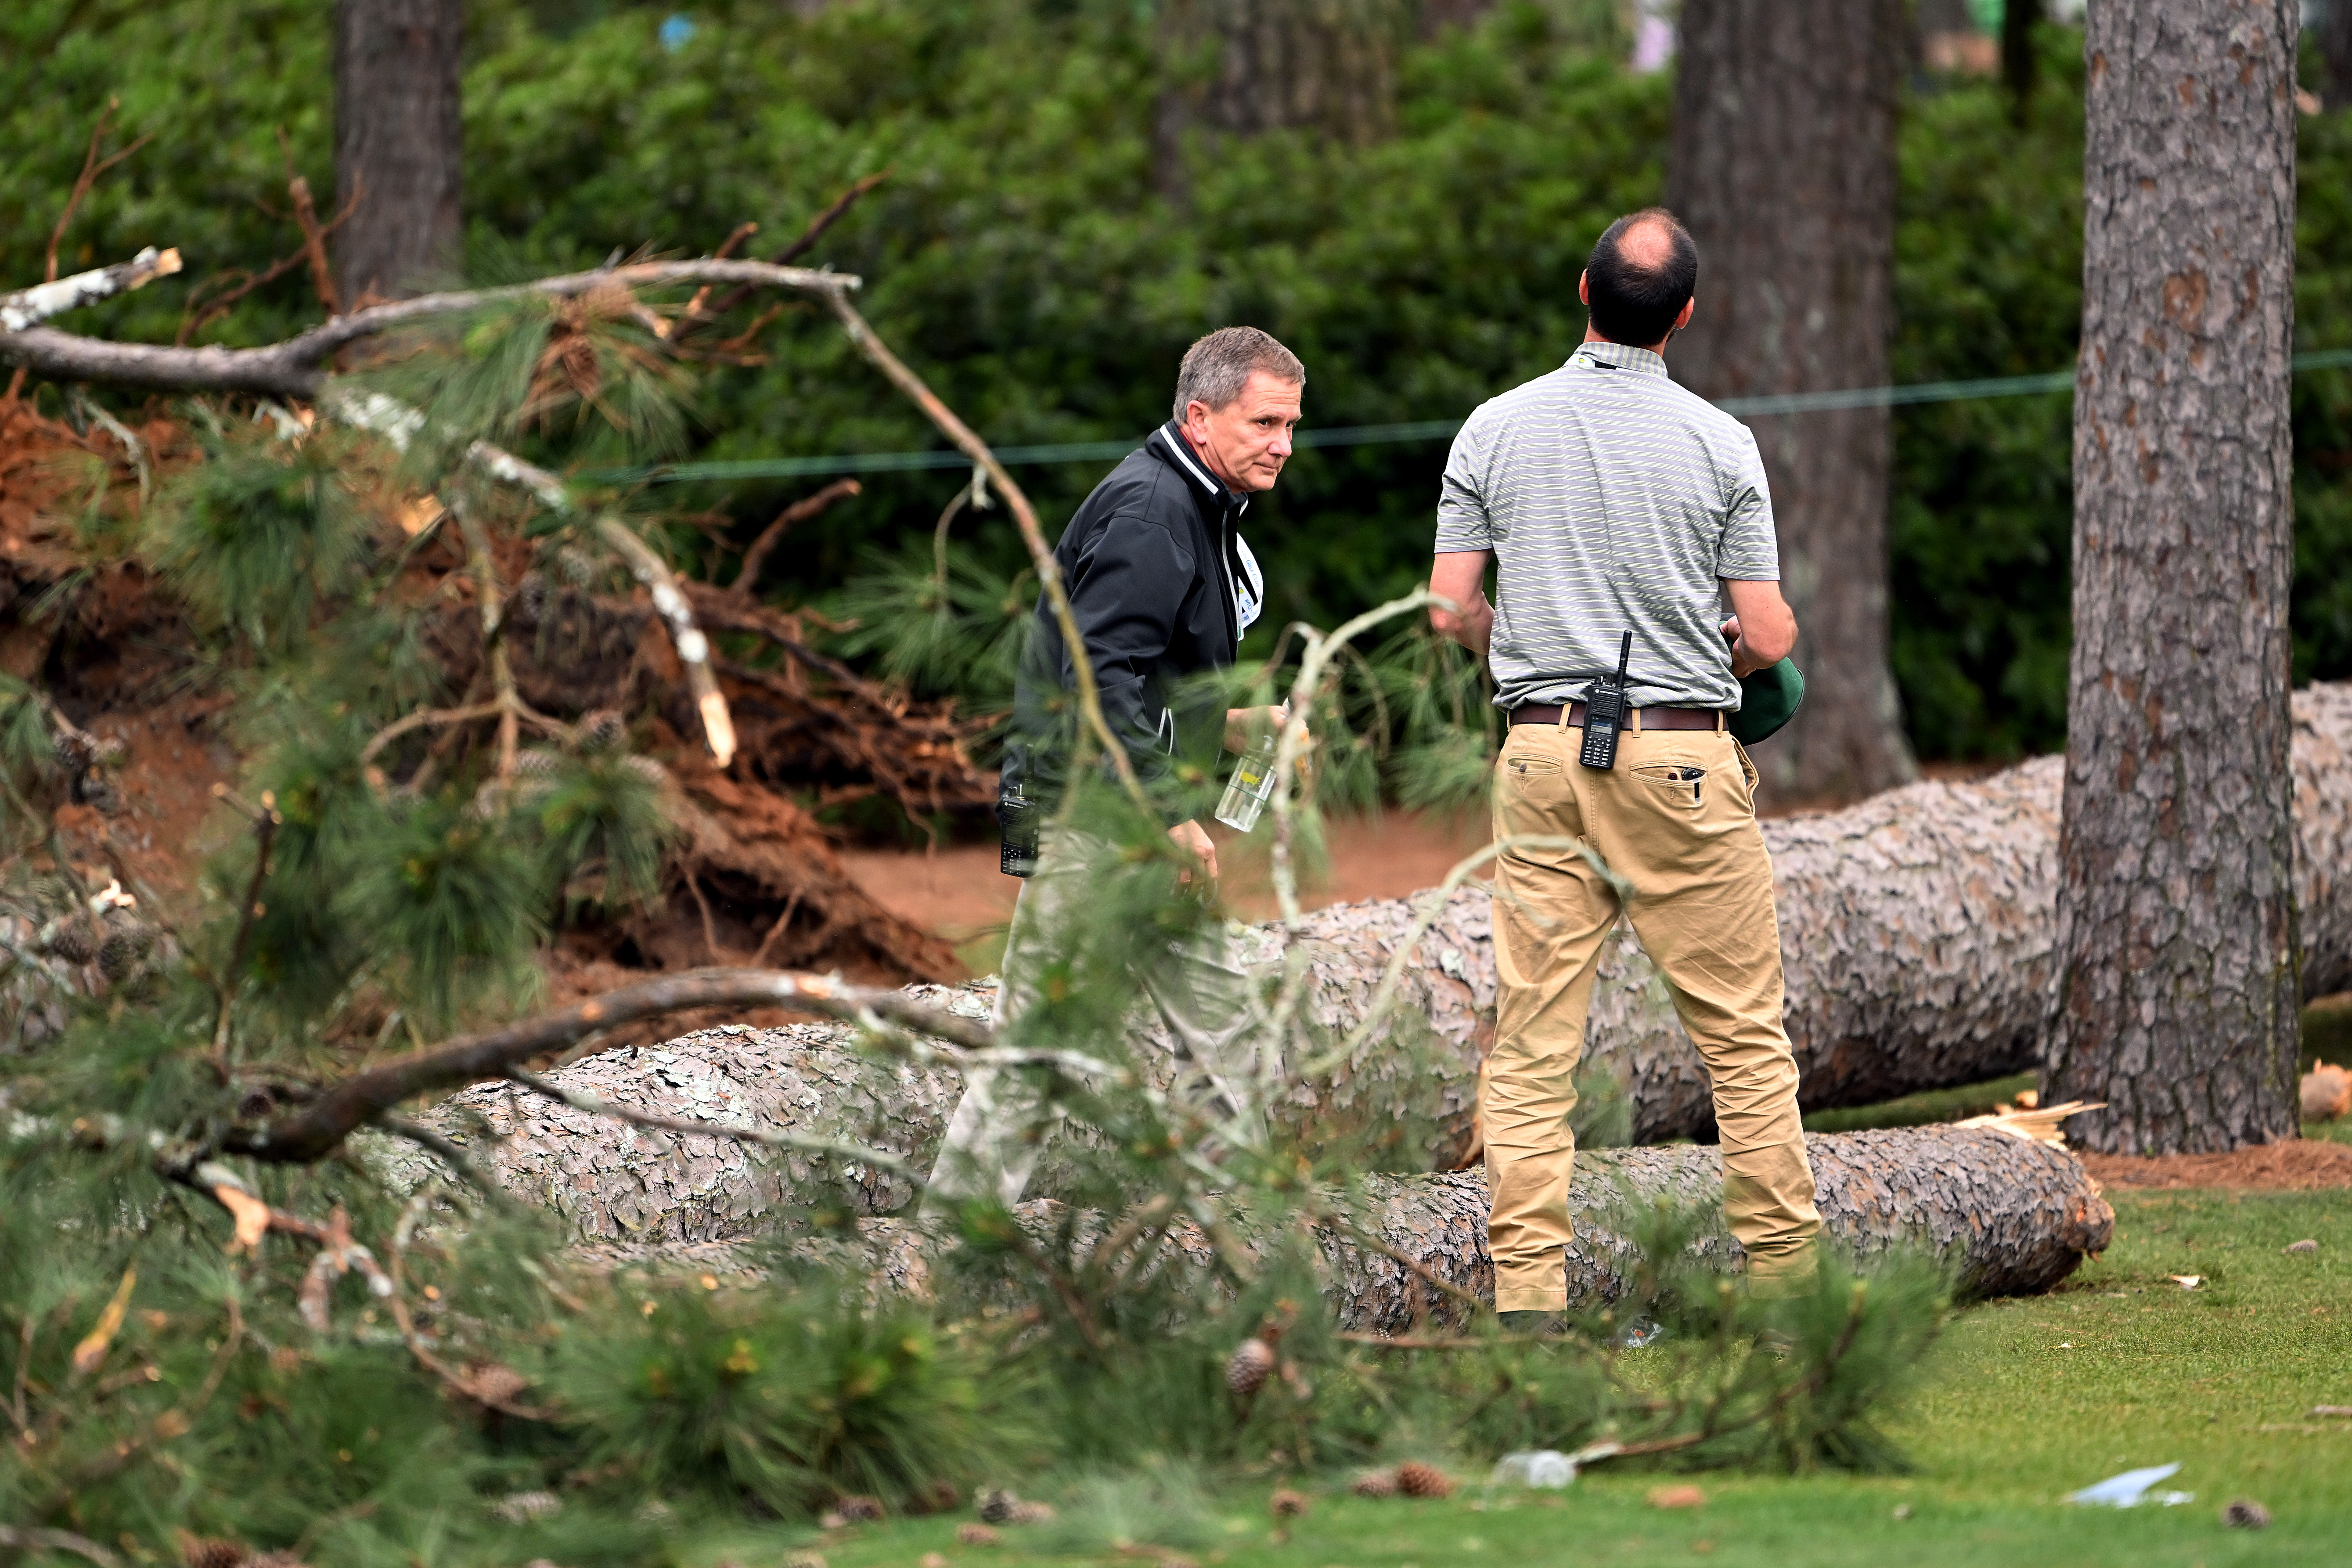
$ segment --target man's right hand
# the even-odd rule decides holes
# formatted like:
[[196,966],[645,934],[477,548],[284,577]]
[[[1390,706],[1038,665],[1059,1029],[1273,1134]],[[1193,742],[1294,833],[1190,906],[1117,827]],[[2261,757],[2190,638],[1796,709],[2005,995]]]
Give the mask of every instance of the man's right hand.
[[1197,874],[1204,882],[1213,882],[1219,875],[1215,844],[1196,821],[1187,820],[1170,828],[1167,835],[1181,849],[1188,852],[1200,869],[1196,872],[1191,866],[1179,869],[1180,885],[1192,885]]
[[1725,580],[1725,585],[1734,614],[1720,625],[1722,632],[1732,642],[1733,673],[1738,679],[1779,662],[1793,650],[1799,631],[1794,615],[1782,597],[1777,581]]
[[1441,552],[1435,555],[1430,592],[1453,603],[1453,608],[1432,605],[1430,615],[1433,630],[1484,658],[1490,649],[1495,610],[1484,594],[1483,582],[1492,552],[1486,551]]

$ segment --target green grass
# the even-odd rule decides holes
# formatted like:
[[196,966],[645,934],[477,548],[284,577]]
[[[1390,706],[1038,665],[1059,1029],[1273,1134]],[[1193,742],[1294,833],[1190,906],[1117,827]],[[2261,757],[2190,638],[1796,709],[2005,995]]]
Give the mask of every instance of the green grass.
[[[1192,1557],[1237,1568],[1397,1568],[1490,1563],[1499,1568],[1697,1563],[1769,1568],[1910,1562],[2007,1568],[2147,1568],[2342,1563],[2352,1553],[2352,1421],[2310,1417],[2315,1404],[2352,1405],[2352,1208],[2345,1194],[2112,1194],[2119,1217],[2116,1247],[2049,1297],[1977,1304],[1958,1314],[1939,1351],[1935,1377],[1898,1426],[1916,1468],[1899,1477],[1696,1475],[1707,1500],[1696,1510],[1660,1511],[1645,1501],[1661,1473],[1599,1470],[1562,1494],[1484,1493],[1475,1483],[1446,1502],[1365,1501],[1342,1495],[1345,1477],[1306,1483],[1317,1504],[1282,1545],[1270,1539],[1265,1481],[1230,1485],[1215,1498],[1223,1547]],[[1012,1529],[997,1548],[960,1547],[948,1517],[840,1531],[816,1543],[831,1568],[909,1568],[935,1552],[956,1568],[1121,1560],[1040,1556]],[[2167,1485],[2197,1494],[2192,1504],[2121,1511],[2064,1505],[2063,1494],[2128,1468],[2179,1460],[2185,1468]],[[2240,1495],[2264,1501],[2278,1522],[2262,1533],[2223,1529],[2221,1505]],[[2321,1242],[2317,1256],[2284,1256],[2284,1245],[2308,1236]],[[2169,1282],[2175,1272],[2205,1277],[2194,1292]]]
[[2039,1078],[2035,1072],[2027,1072],[1956,1088],[1926,1091],[1873,1105],[1820,1110],[1803,1117],[1803,1128],[1810,1132],[1841,1132],[1934,1124],[1990,1112],[2022,1090],[2034,1089]]

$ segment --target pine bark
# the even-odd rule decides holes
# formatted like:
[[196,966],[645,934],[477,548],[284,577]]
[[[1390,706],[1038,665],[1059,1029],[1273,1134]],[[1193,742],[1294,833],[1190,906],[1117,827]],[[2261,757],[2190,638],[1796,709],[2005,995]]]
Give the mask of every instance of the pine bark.
[[2047,1070],[2049,1093],[2108,1102],[2073,1129],[2085,1148],[2138,1154],[2219,1151],[2294,1136],[2299,989],[2287,611],[2293,556],[2289,399],[2294,266],[2296,8],[2292,0],[2179,0],[2164,5],[2111,3],[2091,7],[2086,32],[2084,316],[2075,400],[2074,633],[2058,911],[2063,1005]]
[[[1808,1137],[1827,1243],[1847,1257],[1865,1260],[1900,1248],[1941,1259],[1967,1292],[1986,1297],[2047,1291],[2112,1242],[2114,1214],[2079,1162],[2063,1151],[1988,1130],[1911,1129]],[[1318,1228],[1327,1291],[1348,1331],[1384,1333],[1462,1323],[1464,1306],[1429,1285],[1424,1275],[1489,1303],[1494,1297],[1485,1173],[1473,1171],[1421,1176],[1370,1178],[1350,1207],[1354,1222]],[[1576,1234],[1564,1260],[1570,1307],[1603,1304],[1621,1297],[1643,1258],[1627,1235],[1638,1210],[1663,1202],[1699,1218],[1689,1255],[1702,1266],[1729,1276],[1742,1268],[1745,1255],[1720,1221],[1721,1166],[1715,1148],[1683,1147],[1580,1153],[1568,1202]],[[705,1259],[778,1230],[901,1291],[924,1295],[949,1237],[906,1220],[876,1217],[843,1226],[838,1205],[809,1214],[756,1214],[690,1222],[602,1241],[606,1257]],[[1173,1257],[1205,1268],[1210,1251],[1200,1233],[1180,1228],[1168,1241]],[[1015,1211],[1033,1228],[1050,1229],[1054,1199],[1034,1199]],[[1243,1215],[1232,1222],[1241,1244],[1254,1251],[1265,1242]]]
[[[1680,11],[1680,53],[1667,203],[1692,231],[1701,259],[1694,321],[1667,352],[1677,378],[1709,399],[1878,385],[1887,380],[1895,188],[1895,119],[1908,23],[1903,0],[1686,0]],[[1760,417],[1751,421],[1766,465],[1779,528],[1783,590],[1798,616],[1809,700],[1794,722],[1756,756],[1769,796],[1784,801],[1857,798],[1916,777],[1888,661],[1887,510],[1892,444],[1887,409],[1864,408]]]
[[336,97],[336,178],[339,202],[360,196],[359,205],[336,236],[336,258],[344,306],[366,297],[396,298],[414,292],[432,272],[455,266],[460,256],[462,137],[460,77],[464,28],[463,0],[337,0],[333,59]]
[[1398,54],[1409,33],[1408,8],[1398,0],[1180,0],[1164,12],[1164,43],[1190,80],[1172,90],[1161,107],[1162,140],[1172,143],[1189,125],[1244,135],[1295,129],[1311,129],[1353,145],[1373,142],[1393,130]]

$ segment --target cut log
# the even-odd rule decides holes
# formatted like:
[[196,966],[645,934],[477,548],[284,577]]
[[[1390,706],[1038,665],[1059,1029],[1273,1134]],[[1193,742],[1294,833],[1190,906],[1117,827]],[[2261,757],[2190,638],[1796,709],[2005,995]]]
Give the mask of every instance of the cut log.
[[[2077,1159],[2063,1150],[1990,1130],[1911,1129],[1809,1137],[1828,1246],[1850,1260],[1905,1252],[1939,1259],[1965,1292],[1979,1296],[2032,1294],[2051,1289],[2112,1241],[2114,1214]],[[1486,1236],[1488,1193],[1480,1172],[1370,1178],[1359,1206],[1360,1235],[1335,1226],[1318,1232],[1328,1293],[1347,1330],[1390,1334],[1429,1324],[1462,1325],[1466,1310],[1428,1279],[1491,1303],[1494,1285]],[[1626,1237],[1628,1206],[1664,1201],[1705,1216],[1689,1253],[1701,1266],[1729,1276],[1742,1267],[1743,1253],[1719,1220],[1721,1163],[1711,1147],[1597,1152],[1579,1156],[1570,1200],[1578,1232],[1564,1261],[1570,1307],[1603,1305],[1622,1296],[1639,1255]],[[902,1292],[925,1295],[945,1237],[907,1220],[882,1218],[859,1223],[845,1241],[814,1237],[809,1247]],[[726,1260],[728,1240],[750,1238],[739,1221],[721,1224],[699,1245],[638,1237],[623,1247],[596,1248],[608,1258]],[[1196,1230],[1171,1233],[1168,1247],[1196,1268],[1209,1263],[1207,1242]],[[1041,1235],[1054,1228],[1053,1200],[1031,1200],[1016,1213]],[[1259,1241],[1244,1222],[1234,1226],[1244,1247],[1255,1252]]]

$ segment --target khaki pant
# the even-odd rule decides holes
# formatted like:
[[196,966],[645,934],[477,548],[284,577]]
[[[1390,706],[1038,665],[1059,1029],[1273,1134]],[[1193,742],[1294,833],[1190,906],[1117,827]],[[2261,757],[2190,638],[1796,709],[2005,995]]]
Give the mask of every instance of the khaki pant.
[[1560,1310],[1565,1305],[1564,1251],[1573,1236],[1568,1207],[1574,1142],[1569,1121],[1577,1099],[1570,1079],[1580,1055],[1600,952],[1622,910],[1671,989],[1679,1016],[1711,1074],[1725,1177],[1725,1210],[1759,1292],[1785,1293],[1811,1280],[1820,1225],[1796,1101],[1798,1075],[1782,1020],[1783,983],[1769,858],[1753,814],[1754,773],[1738,743],[1722,731],[1623,731],[1612,771],[1580,766],[1581,729],[1558,724],[1510,727],[1494,783],[1494,834],[1575,837],[1631,889],[1626,900],[1575,849],[1507,849],[1496,861],[1495,942],[1500,982],[1496,1036],[1481,1095],[1491,1204],[1490,1234],[1498,1310]]
[[[1241,1127],[1261,1147],[1265,1138],[1250,1028],[1250,983],[1223,921],[1211,921],[1139,965],[1134,980],[1164,1025],[1176,1058],[1163,1071],[1145,1071],[1177,1099],[1203,1106]],[[1025,1074],[981,1068],[968,1073],[965,1092],[950,1120],[920,1210],[934,1215],[961,1201],[992,1194],[1008,1206],[1019,1202],[1042,1152],[1054,1114]],[[1067,922],[1093,918],[1087,894],[1090,864],[1101,860],[1108,847],[1101,839],[1049,829],[1036,872],[1023,883],[1010,927],[992,1023],[1001,1030],[1039,997],[1038,971],[1051,962]]]

